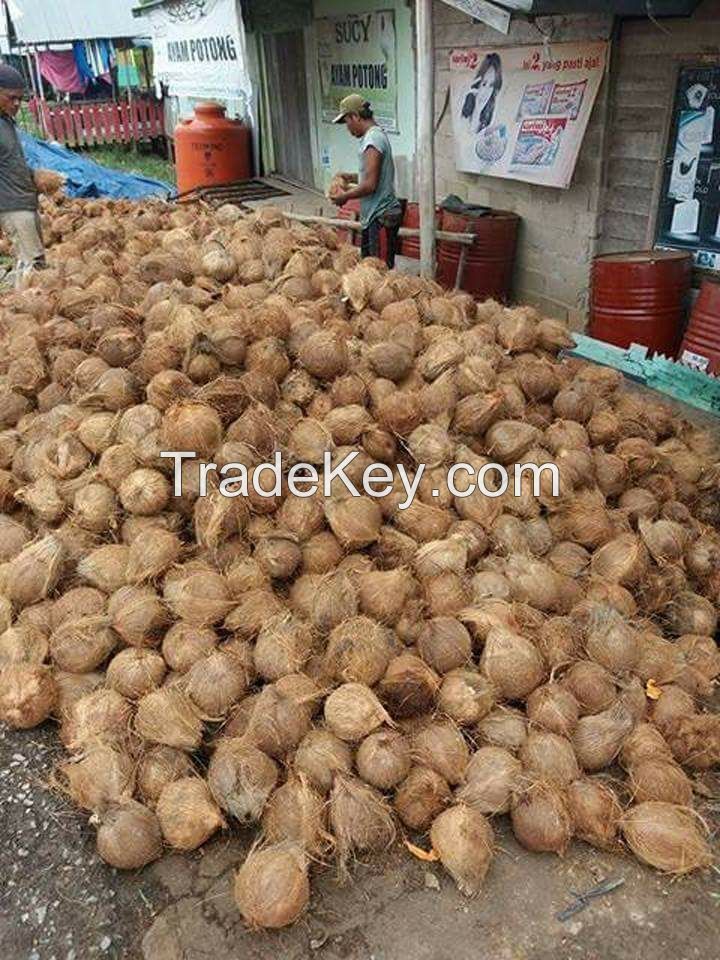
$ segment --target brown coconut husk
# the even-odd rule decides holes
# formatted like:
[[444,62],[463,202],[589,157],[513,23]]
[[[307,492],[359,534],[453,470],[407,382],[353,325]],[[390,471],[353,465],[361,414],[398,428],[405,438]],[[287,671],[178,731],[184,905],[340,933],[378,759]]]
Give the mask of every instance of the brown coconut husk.
[[427,830],[435,818],[451,800],[451,791],[449,786],[441,775],[427,767],[415,766],[396,789],[393,802],[394,808],[403,824],[413,831],[422,832]]
[[518,633],[496,626],[490,630],[487,636],[480,663],[481,669],[502,696],[511,700],[523,699],[542,683],[546,674],[546,669],[540,654],[533,644]]
[[218,830],[225,826],[225,822],[211,795],[207,783],[198,776],[188,776],[175,780],[164,787],[157,802],[156,812],[165,842],[174,849],[188,851],[196,849]]
[[440,774],[452,787],[462,782],[470,756],[470,751],[458,727],[448,721],[432,721],[419,729],[412,737],[412,759],[415,764],[429,768]]
[[54,775],[57,785],[81,808],[90,811],[103,811],[113,804],[129,801],[132,797],[134,786],[134,768],[131,756],[120,748],[96,741],[89,743],[83,753],[58,765]]
[[675,760],[691,769],[700,770],[710,769],[720,764],[720,717],[716,714],[700,714],[693,716],[680,716],[670,721],[662,728]]
[[324,798],[317,792],[301,777],[292,775],[285,783],[276,789],[266,804],[262,818],[262,824],[264,835],[271,844],[286,841],[296,842],[310,857],[319,857],[327,847],[330,839],[325,827],[325,809]]
[[619,700],[606,710],[597,714],[581,717],[572,736],[572,743],[579,764],[585,771],[592,772],[603,769],[611,763],[619,753],[625,740],[634,726],[634,720],[627,707]]
[[396,833],[389,806],[379,792],[356,778],[338,772],[335,776],[329,803],[329,822],[336,841],[336,849],[341,872],[346,871],[349,858],[356,853],[381,851],[393,843]]
[[162,745],[152,746],[143,753],[136,770],[136,783],[138,792],[141,798],[147,805],[154,807],[165,785],[182,777],[189,776],[193,771],[192,761],[186,753],[178,749]]
[[566,792],[554,784],[540,781],[529,784],[514,795],[511,805],[511,819],[514,835],[520,844],[533,852],[552,852],[563,856],[572,838],[573,824],[569,811]]
[[438,710],[456,723],[462,726],[471,726],[477,723],[488,714],[495,704],[496,692],[491,683],[481,674],[469,669],[457,669],[447,673],[442,682],[437,701]]
[[164,687],[147,694],[139,700],[134,722],[135,730],[138,735],[152,742],[191,752],[197,749],[202,740],[203,722],[191,699],[181,690],[176,687]]
[[629,768],[629,784],[634,802],[659,801],[685,806],[691,806],[693,798],[692,783],[679,766],[671,760],[652,756],[633,763]]
[[536,688],[527,699],[527,716],[532,724],[553,733],[566,737],[571,735],[579,719],[579,705],[571,691],[555,681]]
[[360,683],[350,682],[342,685],[332,692],[325,701],[324,714],[327,727],[340,739],[347,742],[355,742],[361,740],[384,723],[393,723],[378,699],[370,688]]
[[712,862],[712,854],[705,836],[704,825],[694,812],[688,808],[657,801],[649,801],[632,806],[621,819],[621,827],[624,839],[638,859],[664,873],[682,875],[707,866]]
[[253,929],[265,928],[278,929],[291,924],[298,919],[307,907],[310,897],[307,859],[300,846],[290,842],[283,842],[263,848],[254,848],[241,866],[235,878],[234,899],[246,923]]
[[580,716],[596,714],[608,709],[615,701],[617,697],[617,688],[609,671],[602,665],[588,661],[577,661],[563,675],[560,682],[573,695],[579,706]]
[[485,817],[478,810],[463,804],[457,804],[439,814],[432,824],[430,835],[433,851],[437,853],[442,864],[454,879],[461,893],[470,898],[478,895],[482,887],[493,857],[493,831]]
[[357,682],[371,687],[381,679],[387,669],[391,656],[391,648],[386,631],[372,619],[360,616],[351,618],[336,626],[330,634],[325,657],[325,668],[328,674],[337,680],[347,682]]
[[256,748],[248,745],[238,738],[223,738],[213,755],[208,770],[208,785],[215,800],[221,808],[242,823],[259,821],[268,799],[278,783],[279,771],[274,761]]
[[520,784],[522,772],[522,763],[508,751],[498,747],[481,747],[471,757],[465,769],[464,782],[455,793],[457,800],[487,815],[501,814],[509,812],[512,794]]
[[572,782],[567,788],[567,802],[573,825],[573,832],[576,837],[592,846],[602,850],[615,850],[618,845],[618,835],[622,813],[622,808],[612,788],[601,781],[589,778],[580,778]]
[[[293,768],[300,775],[304,777],[313,788],[323,795],[327,795],[331,790],[335,772],[351,773],[352,769],[352,753],[350,747],[327,729],[313,729],[306,734],[299,744],[293,760]],[[370,735],[363,743],[383,735],[382,730]]]
[[499,706],[486,715],[477,725],[476,734],[480,743],[505,749],[512,753],[516,753],[526,741],[528,734],[528,725],[526,716],[520,711],[502,706]]
[[627,770],[648,759],[672,760],[672,753],[668,744],[663,735],[656,727],[649,723],[641,723],[636,725],[623,744],[620,756],[620,764]]
[[570,740],[560,735],[545,731],[531,730],[525,742],[520,748],[518,756],[523,766],[523,773],[532,780],[540,780],[565,787],[581,773]]
[[419,658],[409,653],[403,653],[391,660],[385,674],[378,687],[378,691],[380,698],[393,718],[402,719],[429,712],[434,704],[440,684],[440,680],[437,674]]

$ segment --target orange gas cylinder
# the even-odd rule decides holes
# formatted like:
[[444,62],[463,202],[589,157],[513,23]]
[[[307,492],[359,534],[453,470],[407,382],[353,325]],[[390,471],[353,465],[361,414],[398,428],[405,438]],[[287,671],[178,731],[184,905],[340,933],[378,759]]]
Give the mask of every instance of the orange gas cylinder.
[[228,119],[225,115],[225,106],[209,101],[196,104],[193,118],[180,121],[175,129],[174,135],[178,192],[182,194],[197,187],[228,183],[251,178],[252,171],[250,129],[241,121]]

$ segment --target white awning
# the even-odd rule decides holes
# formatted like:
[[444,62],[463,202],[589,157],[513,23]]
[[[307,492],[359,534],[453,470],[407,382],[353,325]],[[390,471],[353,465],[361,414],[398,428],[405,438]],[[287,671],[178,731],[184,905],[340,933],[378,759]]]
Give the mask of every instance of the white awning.
[[18,43],[29,44],[55,43],[104,38],[127,38],[147,34],[142,21],[135,19],[131,13],[138,0],[111,0],[110,4],[95,0],[10,0],[8,7],[15,30]]

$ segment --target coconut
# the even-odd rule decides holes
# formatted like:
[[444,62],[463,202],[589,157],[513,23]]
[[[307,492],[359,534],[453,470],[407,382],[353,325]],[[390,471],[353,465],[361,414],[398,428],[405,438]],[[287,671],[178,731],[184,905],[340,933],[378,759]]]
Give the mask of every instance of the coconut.
[[470,726],[478,722],[490,712],[495,702],[496,692],[490,682],[481,674],[469,669],[456,669],[447,673],[442,682],[437,701],[438,710],[459,725]]
[[359,741],[385,722],[391,722],[388,715],[373,692],[362,683],[349,682],[342,685],[332,692],[325,701],[324,715],[327,726],[339,739],[350,742]]
[[384,676],[379,685],[380,697],[390,713],[396,720],[431,711],[439,687],[440,681],[436,673],[419,658],[411,654],[401,654],[391,660]]
[[597,780],[589,778],[578,778],[567,787],[567,802],[573,825],[574,836],[601,850],[614,850],[617,846],[617,836],[622,815],[622,809],[614,792],[611,787]]
[[531,730],[527,739],[520,749],[519,758],[523,765],[523,772],[533,779],[554,783],[562,787],[566,786],[580,775],[572,745],[567,738],[551,732]]
[[665,734],[673,755],[677,761],[692,769],[701,770],[710,769],[720,764],[720,719],[717,714],[698,714],[700,715],[679,717],[665,726]]
[[222,620],[229,612],[233,605],[227,583],[223,576],[209,568],[188,566],[172,570],[172,576],[166,576],[163,595],[165,601],[177,617],[195,626],[209,626]]
[[164,414],[161,430],[162,450],[189,452],[200,458],[210,458],[221,442],[223,433],[222,423],[218,414],[214,409],[206,404],[181,402],[171,406]]
[[459,620],[449,617],[437,617],[425,623],[418,638],[418,651],[427,664],[439,673],[444,674],[469,663],[472,655],[472,641],[469,633]]
[[396,790],[394,797],[394,808],[404,825],[416,832],[425,832],[433,821],[451,800],[451,792],[449,786],[442,776],[430,768],[415,765]]
[[370,618],[360,616],[351,618],[341,623],[331,631],[325,656],[325,668],[329,676],[339,681],[348,682],[357,682],[371,687],[381,679],[387,668],[392,654],[386,631]]
[[0,610],[2,610],[2,625],[6,628],[0,636],[0,668],[12,663],[41,664],[46,660],[49,652],[48,640],[46,634],[30,623],[22,623],[18,621],[14,627],[9,626],[12,621],[12,608],[8,601],[0,597]]
[[573,694],[567,688],[556,682],[550,682],[539,687],[531,693],[527,699],[527,716],[531,723],[552,733],[565,737],[569,737],[577,724],[579,717],[579,705]]
[[28,729],[39,725],[52,713],[57,701],[57,687],[49,668],[33,663],[10,663],[0,668],[0,720],[17,729]]
[[355,497],[340,500],[334,499],[326,501],[325,514],[331,529],[345,549],[352,550],[369,545],[377,540],[382,523],[382,514],[380,508],[376,502],[366,497]]
[[[305,735],[298,746],[293,762],[295,772],[307,779],[311,786],[323,795],[327,795],[331,790],[334,776],[336,772],[350,773],[352,769],[352,753],[350,747],[327,729],[313,729]],[[363,743],[374,738],[383,736],[383,730],[370,735]]]
[[481,813],[489,815],[500,814],[509,812],[512,794],[519,784],[523,765],[508,751],[498,747],[482,747],[472,755],[466,767],[462,785],[456,792],[456,799]]
[[46,598],[56,587],[61,575],[65,551],[60,541],[54,535],[48,535],[23,549],[13,560],[8,569],[4,592],[17,609],[21,609]]
[[254,665],[257,672],[263,679],[270,681],[278,680],[287,674],[295,673],[302,669],[311,652],[312,638],[307,624],[294,618],[288,612],[276,616],[267,621],[260,631],[254,649]]
[[586,652],[589,658],[603,666],[612,673],[619,674],[630,671],[636,666],[640,652],[640,644],[637,634],[614,609],[603,604],[589,604],[585,644]]
[[354,853],[378,851],[388,848],[395,838],[395,826],[388,806],[380,793],[360,780],[342,773],[336,773],[329,803],[329,820],[336,842],[336,846],[341,869],[345,869],[348,858]]
[[253,705],[245,736],[248,743],[255,745],[265,753],[276,759],[282,759],[296,748],[310,728],[310,714],[305,705],[298,704],[294,698],[283,694],[273,686],[268,685],[263,688]]
[[135,730],[137,734],[150,741],[190,752],[196,750],[202,741],[203,724],[196,708],[188,696],[179,688],[166,686],[147,694],[139,700],[135,720]]
[[625,705],[619,701],[606,710],[593,715],[581,717],[572,735],[572,742],[578,762],[585,771],[592,772],[600,770],[610,765],[620,751],[624,742],[634,725],[633,718]]
[[258,588],[248,590],[225,618],[223,625],[225,629],[234,633],[236,637],[244,639],[251,639],[259,633],[264,623],[270,618],[283,615],[286,611],[282,601],[270,590],[266,588]]
[[132,758],[120,748],[97,741],[90,741],[81,755],[59,765],[57,772],[58,781],[63,789],[80,808],[91,811],[104,811],[109,805],[131,801],[134,779],[134,771]]
[[127,559],[126,572],[126,578],[129,583],[136,584],[153,580],[164,573],[179,560],[183,547],[182,543],[178,536],[170,531],[159,528],[154,528],[151,537],[141,537],[134,540],[130,545]]
[[545,667],[538,651],[528,640],[511,630],[501,627],[493,627],[488,633],[480,663],[482,671],[503,697],[513,700],[524,699],[543,681],[545,674]]
[[712,681],[720,674],[720,650],[714,640],[710,637],[692,634],[687,634],[680,637],[673,645],[689,666],[696,670],[705,678]]
[[189,776],[193,771],[192,761],[186,753],[178,749],[162,745],[156,745],[149,748],[143,755],[138,765],[136,775],[137,789],[144,802],[151,806],[155,805],[165,785],[182,777]]
[[129,800],[125,803],[112,805],[100,815],[97,836],[97,852],[106,863],[119,869],[139,869],[162,856],[163,850],[162,835],[157,817],[150,809],[134,800]]
[[255,557],[267,575],[273,579],[290,579],[302,563],[302,552],[293,534],[284,534],[272,535],[262,538],[255,548]]
[[429,767],[441,775],[450,786],[455,786],[463,780],[470,754],[466,743],[459,730],[453,723],[446,721],[435,721],[426,725],[412,736],[412,751],[413,761],[419,765]]
[[263,812],[262,825],[265,838],[273,844],[285,841],[296,842],[309,856],[319,856],[327,845],[328,835],[324,828],[324,799],[302,777],[292,776],[272,794]]
[[628,770],[648,759],[672,759],[672,754],[666,741],[658,729],[649,723],[639,723],[624,741],[620,756],[620,762],[624,768]]
[[395,392],[384,397],[377,405],[377,421],[398,436],[409,437],[419,425],[422,419],[422,408],[418,394],[407,392]]
[[607,669],[598,664],[585,661],[579,661],[571,666],[569,670],[563,675],[561,683],[573,696],[578,704],[581,715],[597,714],[609,708],[616,701],[617,691],[612,678]]
[[700,827],[701,821],[687,808],[659,801],[648,801],[631,807],[622,818],[621,827],[624,839],[635,855],[643,862],[663,872],[678,875],[708,866],[712,861],[712,854],[705,836]]
[[125,510],[132,514],[142,516],[150,516],[160,514],[167,506],[170,496],[170,485],[164,476],[157,471],[143,468],[133,472],[122,481],[119,487],[119,498]]
[[161,656],[153,651],[131,647],[116,654],[108,665],[106,676],[107,685],[128,699],[137,699],[161,685],[167,670],[165,662]]
[[461,893],[467,896],[476,896],[481,889],[493,856],[493,832],[488,822],[481,812],[464,804],[458,804],[442,812],[433,822],[430,833],[430,837],[433,849],[438,855],[442,864],[454,879]]
[[185,851],[197,849],[217,831],[225,826],[221,813],[213,800],[207,782],[196,776],[181,777],[169,783],[164,787],[157,802],[156,813],[165,842],[174,849]]
[[368,616],[382,623],[395,624],[415,589],[415,583],[410,573],[402,568],[384,571],[373,571],[363,574],[359,579],[359,601],[362,612]]
[[712,602],[706,598],[690,591],[683,591],[673,597],[665,612],[668,629],[674,637],[688,634],[713,636],[717,630],[718,622],[718,615]]
[[244,665],[241,660],[231,654],[220,649],[212,652],[206,656],[195,661],[184,676],[183,687],[188,696],[202,715],[217,719],[226,716],[232,705],[238,702],[246,691],[248,680]]
[[162,653],[166,662],[171,669],[179,673],[186,673],[194,663],[213,652],[218,642],[218,636],[211,628],[194,626],[186,623],[180,622],[171,627],[164,636],[162,643]]
[[330,331],[320,331],[309,336],[301,346],[298,355],[298,361],[311,375],[316,377],[320,380],[329,381],[345,373],[348,365],[348,354],[347,347],[344,341]]
[[518,751],[526,740],[528,735],[527,721],[524,715],[519,711],[503,707],[499,707],[494,709],[477,724],[476,733],[480,743],[505,749],[514,753]]
[[309,903],[310,893],[307,858],[299,844],[285,841],[262,849],[253,849],[240,868],[235,879],[234,898],[246,923],[252,928],[263,928],[278,929],[293,923],[298,919]]
[[55,664],[61,669],[69,672],[84,673],[92,671],[104,663],[117,644],[118,637],[108,624],[108,620],[103,616],[92,615],[68,620],[54,630],[49,641],[50,654]]
[[108,619],[113,628],[127,644],[137,646],[152,646],[158,644],[160,635],[168,624],[168,614],[160,599],[152,588],[127,586],[119,589],[112,595],[108,603]]
[[661,801],[686,806],[692,806],[693,794],[692,783],[679,766],[672,761],[658,756],[651,756],[634,762],[629,768],[629,785],[632,791],[633,801],[637,803],[648,801]]
[[[341,623],[357,614],[357,597],[355,588],[351,579],[347,574],[337,573],[336,575],[322,578],[310,595],[308,614],[314,626],[322,633],[328,633]],[[296,581],[295,587],[299,587],[301,581]]]
[[209,764],[207,778],[211,793],[221,808],[242,823],[259,821],[268,799],[278,783],[279,773],[276,763],[258,749],[236,738],[224,738],[220,742]]
[[466,568],[467,562],[467,548],[462,540],[455,538],[432,541],[418,549],[414,557],[415,572],[420,579],[427,579],[445,572],[452,572],[462,576]]
[[111,594],[126,584],[126,571],[129,553],[129,547],[124,544],[107,544],[92,551],[80,560],[77,565],[78,576],[106,594]]
[[695,705],[693,697],[678,685],[672,684],[663,685],[661,695],[653,705],[652,714],[653,723],[664,733],[679,719],[693,716],[695,712]]
[[519,462],[522,456],[539,438],[539,431],[529,424],[518,420],[503,420],[497,422],[490,427],[485,436],[485,442],[488,455],[497,459],[500,463],[507,464]]
[[32,538],[30,530],[22,523],[4,514],[0,514],[0,563],[4,563],[14,558],[19,554]]
[[532,852],[547,852],[556,853],[561,856],[565,853],[572,837],[573,825],[569,810],[566,793],[555,784],[538,781],[514,795],[511,806],[511,818],[514,835],[521,845]]

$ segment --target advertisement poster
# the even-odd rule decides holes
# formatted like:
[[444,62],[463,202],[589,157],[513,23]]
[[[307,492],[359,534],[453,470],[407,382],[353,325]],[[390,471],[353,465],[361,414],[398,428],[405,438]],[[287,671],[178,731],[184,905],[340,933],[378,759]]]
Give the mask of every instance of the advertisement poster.
[[181,0],[181,2],[150,8],[146,15],[150,24],[153,47],[155,76],[166,85],[171,96],[186,97],[213,97],[250,100],[251,85],[248,74],[245,54],[244,33],[236,0]]
[[691,250],[697,266],[716,271],[720,270],[720,66],[710,67],[682,67],[678,78],[657,221],[657,245],[665,247]]
[[397,132],[397,85],[396,42],[394,10],[382,10],[371,12],[319,19],[316,23],[322,111],[323,120],[330,123],[337,114],[339,100],[351,93],[358,92],[370,102],[377,122],[388,131]]
[[605,71],[607,42],[552,43],[548,51],[542,46],[507,47],[495,49],[455,49],[450,55],[452,116],[456,155],[456,166],[458,170],[564,188],[570,185],[591,112]]

